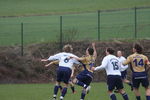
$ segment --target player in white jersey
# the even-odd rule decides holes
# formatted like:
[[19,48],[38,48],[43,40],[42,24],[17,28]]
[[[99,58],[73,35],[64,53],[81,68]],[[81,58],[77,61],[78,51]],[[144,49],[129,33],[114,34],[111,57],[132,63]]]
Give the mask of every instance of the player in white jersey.
[[118,58],[117,57],[112,54],[114,54],[114,50],[111,48],[107,48],[106,51],[106,55],[102,61],[102,64],[94,69],[96,70],[105,69],[107,74],[107,78],[108,92],[110,96],[111,100],[117,100],[115,94],[114,95],[113,91],[115,88],[116,87],[119,91],[120,94],[122,94],[124,100],[129,100],[128,96],[124,90],[123,89],[123,85],[121,77],[121,73],[120,70],[125,68],[123,67],[122,69],[121,63],[120,63]]
[[67,92],[68,82],[69,84],[69,79],[70,79],[73,67],[73,64],[79,64],[79,62],[77,60],[73,59],[69,59],[70,56],[76,57],[78,57],[69,52],[72,52],[73,49],[71,45],[65,45],[63,49],[64,51],[64,52],[56,54],[52,56],[51,56],[47,59],[43,59],[40,61],[49,61],[58,60],[59,62],[59,67],[57,71],[57,79],[56,84],[54,88],[54,92],[53,99],[56,100],[57,92],[58,94],[59,87],[62,81],[64,84],[65,84],[60,97],[60,100],[64,100],[63,99]]
[[[131,82],[127,79],[127,70],[126,69],[122,69],[121,71],[121,75],[123,82],[129,85],[130,87],[131,85],[131,90],[133,90],[133,86]],[[124,57],[123,56],[122,51],[118,50],[120,51],[117,51],[117,56],[120,62],[121,62],[121,66],[127,68],[128,68],[128,65],[125,65],[125,67],[122,63],[127,59]]]

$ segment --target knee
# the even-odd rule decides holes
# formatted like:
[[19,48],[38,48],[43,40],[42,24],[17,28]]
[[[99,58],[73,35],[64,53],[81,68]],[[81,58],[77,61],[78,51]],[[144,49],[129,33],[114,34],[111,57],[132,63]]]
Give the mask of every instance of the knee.
[[146,95],[149,96],[150,96],[150,88],[146,88]]
[[78,83],[77,82],[77,79],[76,78],[71,82],[74,84]]

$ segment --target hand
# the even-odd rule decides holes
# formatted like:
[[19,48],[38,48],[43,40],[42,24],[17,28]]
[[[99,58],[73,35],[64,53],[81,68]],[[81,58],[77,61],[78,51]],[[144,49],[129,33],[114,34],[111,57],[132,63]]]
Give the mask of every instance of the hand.
[[93,41],[92,46],[95,47],[95,43]]
[[48,60],[46,59],[41,59],[41,62],[46,62]]
[[48,64],[46,65],[44,66],[47,67],[50,65]]
[[92,67],[91,70],[94,71],[95,71],[95,67]]
[[75,75],[71,74],[71,78],[73,78],[73,76]]

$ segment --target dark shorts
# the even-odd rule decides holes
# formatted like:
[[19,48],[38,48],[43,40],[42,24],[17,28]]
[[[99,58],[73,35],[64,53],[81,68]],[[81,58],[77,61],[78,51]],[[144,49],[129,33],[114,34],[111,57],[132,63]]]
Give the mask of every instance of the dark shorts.
[[136,72],[138,73],[134,72],[132,76],[133,87],[135,88],[139,88],[139,87],[141,83],[143,87],[147,88],[149,85],[148,76],[147,78],[147,73],[143,72],[139,73],[141,72]]
[[86,70],[82,71],[82,72],[78,74],[76,78],[80,81],[87,85],[91,85],[90,84],[92,81],[93,77],[93,73]]
[[126,79],[127,73],[126,69],[125,71],[122,71],[121,73],[121,77],[122,79]]
[[72,70],[70,68],[64,67],[59,67],[57,71],[57,81],[59,82],[63,82],[67,84],[69,83],[69,80],[71,76]]
[[117,90],[122,89],[123,89],[123,84],[121,76],[117,75],[109,75],[107,76],[107,80],[108,90],[111,91],[113,91],[116,87]]

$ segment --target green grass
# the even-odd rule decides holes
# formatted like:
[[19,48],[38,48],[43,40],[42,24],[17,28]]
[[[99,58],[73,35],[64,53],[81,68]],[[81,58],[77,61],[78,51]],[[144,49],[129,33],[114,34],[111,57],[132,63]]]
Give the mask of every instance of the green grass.
[[[52,97],[53,93],[53,88],[54,84],[8,84],[2,85],[1,83],[0,88],[0,96],[1,100],[49,100],[49,97]],[[99,99],[106,100],[110,100],[108,95],[107,92],[107,87],[105,83],[92,83],[91,85],[92,87],[90,93],[86,96],[86,100],[101,100]],[[78,86],[75,87],[77,92],[76,94],[72,94],[71,91],[71,89],[68,89],[68,92],[65,98],[65,100],[79,100],[80,98],[81,88]],[[131,92],[129,86],[125,85],[125,89],[129,96],[129,99],[131,100],[135,100],[135,97],[133,92]],[[145,93],[143,88],[140,89],[142,96],[141,100],[145,100]],[[118,100],[123,100],[121,96],[118,93],[117,96]],[[60,91],[58,95],[59,97],[60,95]]]
[[[60,22],[59,15],[53,15],[51,16],[37,16],[25,17],[5,18],[0,18],[0,45],[9,45],[20,44],[21,38],[21,22],[25,23],[24,24],[24,44],[36,43],[45,42],[50,42],[58,40],[60,26],[59,25]],[[100,34],[101,40],[118,39],[133,39],[134,37],[134,10],[124,10],[126,11],[106,12],[102,12],[100,15]],[[77,30],[78,33],[77,40],[97,40],[98,38],[97,31],[97,11],[92,13],[75,14],[63,15],[63,33],[66,33],[66,31],[73,29]],[[150,9],[140,9],[142,10],[137,10],[137,38],[150,38],[150,13]]]
[[[106,9],[127,8],[131,8],[137,6],[150,6],[150,0],[112,0],[97,0],[43,0],[0,0],[0,16],[19,16],[17,17],[10,17],[6,18],[0,17],[0,45],[20,45],[21,39],[21,23],[24,22],[24,44],[47,42],[57,41],[59,39],[60,19],[59,20],[60,15],[63,15],[63,33],[65,33],[69,30],[75,29],[78,33],[77,40],[98,40],[97,19],[97,10],[102,9]],[[120,39],[134,39],[134,10],[124,10],[126,11],[104,12],[100,13],[100,34],[101,40]],[[141,39],[146,38],[150,38],[150,9],[138,9],[137,12],[137,37]],[[25,15],[42,15],[45,14],[52,14],[47,16],[38,16],[18,17]]]
[[129,8],[137,6],[148,6],[150,5],[150,1],[148,0],[113,0],[1,0],[0,3],[0,16],[19,16],[24,15],[47,14],[52,14],[69,13],[84,12],[91,11],[95,11],[100,9],[104,9],[121,8]]

